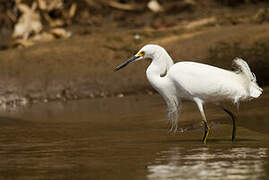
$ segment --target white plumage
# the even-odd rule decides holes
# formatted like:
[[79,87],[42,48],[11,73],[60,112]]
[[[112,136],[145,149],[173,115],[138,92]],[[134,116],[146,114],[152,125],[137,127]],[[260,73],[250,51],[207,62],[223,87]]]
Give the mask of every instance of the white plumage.
[[[207,102],[212,102],[218,105],[221,101],[230,100],[237,104],[240,101],[259,97],[263,90],[257,85],[255,76],[251,71],[247,63],[243,59],[237,58],[233,61],[238,70],[234,71],[231,71],[208,65],[200,63],[187,61],[183,62],[179,62],[175,64],[164,48],[157,45],[146,45],[134,56],[116,68],[115,72],[130,63],[141,59],[148,58],[152,59],[152,62],[146,72],[147,78],[152,86],[163,96],[168,108],[168,118],[172,124],[171,130],[176,130],[178,125],[178,111],[180,108],[182,98],[183,99],[194,101],[197,105],[201,113],[205,126],[205,132],[203,142],[205,142],[208,134],[208,128],[206,119],[203,108],[203,104]],[[233,140],[235,136],[235,120],[233,114],[225,108],[223,108],[232,118],[234,123]]]

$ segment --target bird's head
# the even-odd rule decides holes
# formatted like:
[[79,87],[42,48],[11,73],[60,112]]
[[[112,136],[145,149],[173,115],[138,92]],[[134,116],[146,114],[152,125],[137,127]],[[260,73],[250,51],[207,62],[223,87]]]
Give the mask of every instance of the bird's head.
[[134,56],[130,58],[126,61],[115,68],[114,71],[117,71],[122,68],[133,62],[144,59],[148,58],[153,59],[156,54],[162,50],[164,49],[162,47],[158,45],[149,44],[147,45],[146,45],[137,52]]

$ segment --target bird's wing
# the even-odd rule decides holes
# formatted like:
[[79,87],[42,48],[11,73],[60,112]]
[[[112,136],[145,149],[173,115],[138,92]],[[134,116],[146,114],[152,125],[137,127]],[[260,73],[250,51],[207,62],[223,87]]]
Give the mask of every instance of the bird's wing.
[[168,73],[168,77],[175,83],[177,87],[183,88],[187,91],[194,97],[198,97],[205,100],[212,98],[220,99],[225,98],[231,98],[239,94],[237,94],[242,88],[240,81],[240,77],[234,72],[226,70],[212,66],[204,64],[192,62],[180,62],[175,64],[169,69]]

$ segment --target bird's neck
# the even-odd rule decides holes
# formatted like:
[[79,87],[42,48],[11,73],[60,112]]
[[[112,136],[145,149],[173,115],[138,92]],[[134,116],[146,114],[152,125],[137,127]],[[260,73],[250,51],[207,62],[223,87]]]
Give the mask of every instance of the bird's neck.
[[152,59],[152,62],[148,68],[146,72],[147,78],[150,83],[155,90],[162,96],[167,105],[168,119],[172,123],[172,127],[171,130],[175,130],[177,129],[178,119],[178,109],[179,99],[177,98],[176,91],[174,84],[169,79],[166,75],[170,68],[173,64],[173,62],[170,56],[166,53]]
[[148,69],[151,74],[154,75],[162,77],[164,77],[167,73],[169,69],[174,63],[172,59],[169,55],[164,49],[160,49],[159,51],[155,53],[152,57],[152,62]]
[[160,51],[154,54],[153,58],[152,56],[152,61],[146,72],[147,78],[150,83],[154,88],[156,90],[161,94],[163,95],[164,89],[166,88],[168,81],[166,77],[166,75],[171,66],[174,64],[173,61],[166,51],[164,50],[165,51]]

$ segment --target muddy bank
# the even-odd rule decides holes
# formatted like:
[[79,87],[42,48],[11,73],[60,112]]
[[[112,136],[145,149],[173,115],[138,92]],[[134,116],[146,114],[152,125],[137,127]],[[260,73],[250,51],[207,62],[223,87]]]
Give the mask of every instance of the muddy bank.
[[[119,72],[114,73],[113,68],[120,63],[133,54],[145,44],[152,43],[156,43],[164,46],[173,58],[178,61],[185,60],[189,60],[198,61],[211,64],[222,67],[230,67],[233,57],[243,57],[249,62],[251,67],[256,74],[260,84],[268,84],[268,73],[269,43],[269,31],[268,33],[269,23],[260,25],[254,24],[244,24],[235,26],[211,27],[201,28],[183,32],[180,28],[167,31],[124,31],[126,32],[115,31],[108,33],[94,33],[82,36],[77,35],[69,39],[40,44],[24,49],[11,49],[0,52],[0,95],[2,104],[11,103],[23,103],[39,101],[76,99],[124,95],[139,93],[152,93],[153,91],[146,80],[145,70],[150,61],[135,63]],[[138,33],[139,39],[134,38]]]

